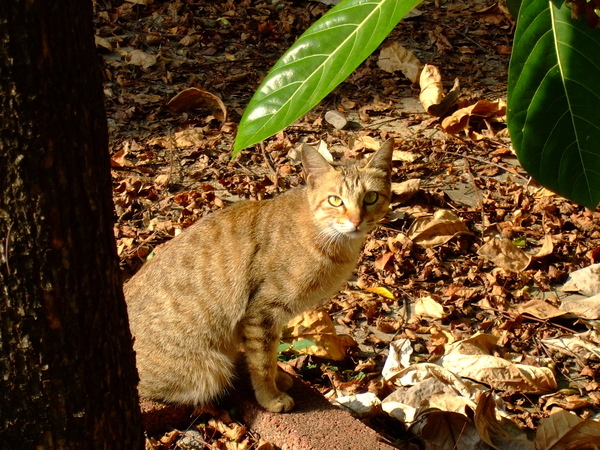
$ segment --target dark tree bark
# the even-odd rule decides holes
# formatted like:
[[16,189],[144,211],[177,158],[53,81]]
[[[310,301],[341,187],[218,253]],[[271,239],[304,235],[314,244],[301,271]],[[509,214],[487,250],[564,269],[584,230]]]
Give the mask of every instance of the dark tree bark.
[[0,346],[0,449],[128,449],[144,448],[136,387],[137,375],[121,285],[113,229],[113,212],[106,123],[100,74],[93,38],[92,0],[0,0]]

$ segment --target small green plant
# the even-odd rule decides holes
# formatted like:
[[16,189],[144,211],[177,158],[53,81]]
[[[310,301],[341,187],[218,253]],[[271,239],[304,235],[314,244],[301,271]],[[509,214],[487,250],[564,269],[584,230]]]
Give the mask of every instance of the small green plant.
[[286,362],[298,356],[299,354],[298,352],[316,344],[308,339],[299,339],[289,343],[285,342],[281,342],[277,347],[278,359],[279,361]]

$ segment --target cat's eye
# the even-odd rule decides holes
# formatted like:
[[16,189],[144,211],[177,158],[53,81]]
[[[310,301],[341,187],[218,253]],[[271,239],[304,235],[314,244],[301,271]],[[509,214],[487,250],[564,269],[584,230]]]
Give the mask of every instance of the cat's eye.
[[377,202],[377,201],[379,197],[378,193],[373,191],[370,191],[365,194],[363,201],[365,205],[372,205]]
[[340,197],[332,195],[328,197],[328,201],[330,204],[331,205],[335,207],[339,207],[342,206],[343,202],[343,201]]

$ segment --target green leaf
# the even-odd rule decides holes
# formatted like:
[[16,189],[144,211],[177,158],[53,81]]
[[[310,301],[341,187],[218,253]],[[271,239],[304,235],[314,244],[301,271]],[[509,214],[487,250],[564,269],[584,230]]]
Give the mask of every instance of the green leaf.
[[302,338],[304,339],[299,339],[294,341],[292,345],[293,350],[299,351],[315,345],[316,344],[312,341],[308,339]]
[[512,241],[514,245],[520,248],[521,248],[525,247],[527,243],[526,239],[527,238],[523,236],[518,238],[517,238]]
[[292,344],[290,343],[280,343],[277,348],[277,353],[282,353],[288,351],[292,346]]
[[584,20],[571,20],[571,12],[564,4],[560,6],[546,0],[523,0],[519,14],[508,78],[508,126],[514,148],[524,169],[540,183],[551,190],[582,205],[595,209],[600,201],[600,29],[589,29]]
[[244,148],[257,143],[281,130],[303,115],[316,105],[339,84],[350,75],[355,68],[369,56],[408,12],[422,0],[344,0],[306,30],[303,34],[276,63],[258,88],[245,111],[240,123],[234,147],[234,156]]

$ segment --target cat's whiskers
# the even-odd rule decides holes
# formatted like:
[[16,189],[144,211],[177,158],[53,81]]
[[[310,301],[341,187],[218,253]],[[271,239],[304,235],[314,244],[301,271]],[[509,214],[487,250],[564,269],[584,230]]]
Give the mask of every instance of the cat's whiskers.
[[337,230],[331,227],[326,227],[317,234],[315,241],[320,244],[325,252],[331,255],[350,249],[350,242],[351,238],[344,233]]

